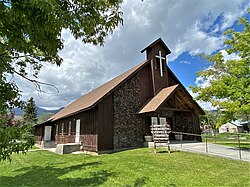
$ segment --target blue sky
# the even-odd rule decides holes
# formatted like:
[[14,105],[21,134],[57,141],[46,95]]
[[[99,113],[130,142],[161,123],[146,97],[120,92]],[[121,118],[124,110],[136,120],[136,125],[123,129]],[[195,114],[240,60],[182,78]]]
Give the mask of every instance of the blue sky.
[[172,62],[169,63],[169,66],[171,70],[172,70],[182,83],[185,87],[187,87],[191,85],[195,86],[195,81],[197,76],[196,73],[197,72],[204,69],[208,67],[208,65],[205,61],[205,60],[200,57],[196,56],[192,56],[187,52],[184,53],[177,57],[177,59]]
[[[59,67],[46,64],[42,69],[39,76],[41,81],[55,85],[59,89],[59,93],[50,87],[42,88],[48,93],[39,95],[35,91],[34,86],[25,80],[17,80],[17,83],[23,92],[23,99],[26,100],[31,97],[34,97],[37,105],[46,108],[58,108],[66,105],[104,83],[136,65],[145,59],[145,55],[139,52],[158,38],[162,38],[172,52],[168,57],[169,61],[169,66],[188,90],[188,85],[196,85],[198,82],[196,72],[208,67],[204,60],[196,55],[200,53],[212,54],[225,48],[223,42],[225,38],[223,32],[229,28],[243,29],[235,25],[240,16],[246,16],[247,10],[250,4],[250,0],[177,0],[143,0],[125,0],[122,6],[124,24],[119,26],[115,30],[112,35],[108,36],[103,47],[84,44],[79,40],[74,39],[68,30],[62,30],[62,37],[65,41],[64,48],[59,54],[63,59],[63,64]],[[200,103],[204,107],[210,107],[206,104]]]
[[[190,86],[195,86],[195,83],[197,76],[196,72],[203,70],[209,67],[210,64],[204,59],[198,55],[190,55],[188,51],[187,51],[178,56],[178,58],[173,61],[169,64],[169,66],[179,79],[184,85],[186,87]],[[223,23],[223,19],[224,15],[223,13],[219,15],[210,27],[202,30],[205,32],[215,36],[222,36],[224,32],[220,30],[216,32],[214,32],[214,30],[218,25],[220,28]],[[238,20],[234,21],[233,25],[227,28],[228,29],[233,29],[236,31],[241,31],[243,30],[243,26],[238,24]],[[249,20],[250,20],[248,15],[247,17],[246,11],[245,14],[241,17],[244,17]],[[212,53],[210,54],[214,54],[220,51],[222,49],[217,49],[219,50],[216,50]]]

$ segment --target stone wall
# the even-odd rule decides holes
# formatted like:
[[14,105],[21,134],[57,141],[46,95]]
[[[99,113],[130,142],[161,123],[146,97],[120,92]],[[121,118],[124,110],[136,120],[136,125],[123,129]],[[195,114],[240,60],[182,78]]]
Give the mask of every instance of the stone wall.
[[[193,133],[193,128],[192,113],[190,112],[175,112],[175,131],[187,133]],[[193,136],[188,135],[184,135],[183,138],[184,139],[195,139],[195,137]]]
[[139,79],[137,75],[134,75],[131,79],[127,81],[117,89],[114,93],[114,118],[113,122],[114,126],[114,149],[133,147],[137,147],[142,145],[144,140],[144,136],[146,131],[144,117],[136,114],[140,108],[140,90]]

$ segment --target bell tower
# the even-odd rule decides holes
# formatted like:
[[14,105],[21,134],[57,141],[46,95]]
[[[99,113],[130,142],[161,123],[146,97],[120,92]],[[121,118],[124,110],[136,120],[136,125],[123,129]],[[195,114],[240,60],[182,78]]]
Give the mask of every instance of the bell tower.
[[168,81],[167,59],[167,55],[171,53],[171,52],[167,46],[163,41],[161,38],[159,38],[141,51],[142,54],[145,50],[146,52],[146,54],[147,60],[151,60],[151,70],[152,84],[154,95],[155,95],[162,89],[169,86]]

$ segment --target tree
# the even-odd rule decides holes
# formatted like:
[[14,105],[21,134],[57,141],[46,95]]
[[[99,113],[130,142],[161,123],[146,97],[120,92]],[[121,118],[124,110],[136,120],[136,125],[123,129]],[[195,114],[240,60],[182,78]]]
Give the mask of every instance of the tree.
[[[40,69],[45,62],[55,64],[59,66],[62,62],[62,58],[57,54],[63,47],[63,39],[61,35],[62,29],[69,29],[76,39],[81,38],[84,43],[90,43],[103,45],[105,37],[115,29],[118,24],[122,22],[120,7],[122,0],[114,0],[110,1],[102,0],[58,0],[54,1],[34,0],[25,0],[27,1],[17,0],[13,1],[9,0],[0,0],[0,60],[1,64],[0,71],[0,93],[3,97],[1,98],[0,109],[1,112],[14,107],[22,105],[20,91],[16,85],[13,76],[19,76],[34,83],[38,91],[42,91],[41,86],[42,82],[36,80]],[[28,66],[32,71],[27,71]],[[32,72],[29,77],[28,72]]]
[[46,113],[38,117],[38,124],[40,124],[47,121],[47,120],[55,114],[52,113]]
[[[212,103],[213,106],[218,108],[218,116],[217,127],[229,121],[241,118],[249,118],[250,112],[250,52],[250,28],[249,21],[244,18],[240,18],[238,24],[243,27],[243,31],[237,31],[233,29],[229,29],[224,34],[228,36],[224,43],[226,47],[225,51],[228,55],[232,55],[237,56],[237,58],[225,59],[221,51],[213,55],[204,55],[204,58],[210,63],[210,67],[208,69],[198,72],[198,76],[204,80],[209,82],[209,86],[205,87],[201,87],[197,86],[191,88],[194,93],[198,93],[197,99],[200,100]],[[249,8],[247,17],[249,16],[250,10]]]
[[[59,66],[62,62],[62,58],[57,54],[63,47],[63,39],[61,33],[63,29],[69,30],[76,39],[80,39],[85,43],[91,43],[97,45],[103,45],[105,37],[113,31],[122,21],[122,13],[120,10],[122,0],[55,0],[51,1],[37,0],[0,0],[0,96],[0,115],[3,115],[15,107],[23,107],[24,103],[21,99],[21,91],[15,83],[15,78],[20,77],[34,83],[35,87],[39,92],[43,92],[42,86],[47,85],[54,86],[47,83],[42,82],[37,79],[40,70],[45,63],[50,63]],[[0,131],[7,132],[6,127],[11,128],[6,123],[6,119],[0,118]],[[3,148],[7,141],[12,142],[12,140],[7,138],[2,137],[0,143]],[[10,148],[9,155],[13,151]],[[1,149],[0,154],[4,153]],[[8,152],[8,149],[3,150]],[[14,133],[14,131],[8,131]]]
[[27,123],[37,123],[38,119],[37,118],[37,111],[35,102],[32,96],[28,101],[24,108],[24,113],[23,118],[26,124]]
[[205,115],[202,115],[200,119],[201,120],[201,124],[202,126],[207,125],[211,127],[213,129],[217,128],[216,127],[217,117],[217,112],[213,111],[205,111]]
[[4,160],[8,159],[7,160],[11,161],[11,157],[10,157],[12,153],[18,153],[22,150],[22,153],[27,153],[26,152],[30,146],[34,144],[34,134],[33,136],[31,125],[24,125],[21,121],[16,119],[14,113],[10,113],[8,114],[4,114],[0,115],[0,161]]

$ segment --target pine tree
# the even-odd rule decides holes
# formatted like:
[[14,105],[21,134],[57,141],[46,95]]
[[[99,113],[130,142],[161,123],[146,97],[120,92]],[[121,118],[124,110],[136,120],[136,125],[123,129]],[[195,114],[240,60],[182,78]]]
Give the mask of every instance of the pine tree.
[[27,103],[24,109],[24,113],[23,118],[26,124],[27,123],[37,123],[37,111],[35,102],[32,96],[27,102]]

